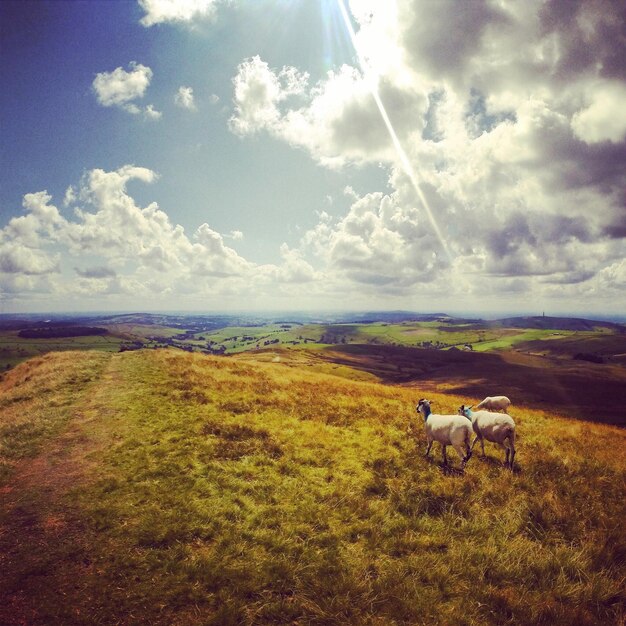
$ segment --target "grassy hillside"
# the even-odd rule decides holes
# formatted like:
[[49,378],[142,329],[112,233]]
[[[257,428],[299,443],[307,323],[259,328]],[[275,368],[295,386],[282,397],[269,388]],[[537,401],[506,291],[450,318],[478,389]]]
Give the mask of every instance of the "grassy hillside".
[[360,370],[385,382],[405,384],[423,390],[437,390],[453,396],[464,396],[471,402],[499,393],[506,393],[516,406],[521,403],[589,421],[626,425],[626,368],[612,364],[596,364],[564,359],[549,359],[517,352],[482,353],[465,351],[424,350],[397,346],[379,346],[348,345],[328,347],[319,354],[335,364]]
[[[626,432],[608,426],[586,424],[519,407],[513,412],[519,428],[518,465],[513,473],[501,468],[503,453],[488,443],[486,460],[475,454],[464,472],[443,470],[438,447],[432,460],[425,460],[423,427],[413,408],[422,391],[347,379],[347,366],[336,376],[293,364],[212,357],[167,350],[119,353],[78,352],[46,355],[19,365],[0,381],[0,454],[4,470],[0,477],[0,624],[573,624],[623,624],[626,574],[626,539],[623,532]],[[468,398],[428,394],[439,411],[451,411]]]

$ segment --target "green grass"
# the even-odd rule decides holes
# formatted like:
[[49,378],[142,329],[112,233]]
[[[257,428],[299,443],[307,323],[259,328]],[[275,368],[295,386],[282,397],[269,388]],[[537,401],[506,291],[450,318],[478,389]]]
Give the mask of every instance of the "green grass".
[[[81,533],[61,532],[45,545],[45,559],[28,530],[4,569],[8,589],[3,606],[34,624],[538,624],[621,624],[623,619],[626,545],[623,529],[626,434],[619,429],[573,421],[517,407],[519,465],[514,473],[502,469],[503,453],[487,443],[488,458],[473,457],[464,473],[441,471],[439,448],[430,461],[424,458],[424,430],[413,409],[420,390],[350,380],[290,364],[210,357],[160,350],[107,355],[75,354],[76,368],[93,373],[69,387],[67,378],[50,379],[50,397],[64,398],[80,418],[81,450],[88,449],[82,476],[64,493],[26,492],[22,499],[70,518]],[[15,510],[5,521],[0,543],[13,540],[22,520]],[[450,411],[467,399],[430,394],[437,410]],[[42,417],[46,407],[28,391],[25,401],[34,403],[27,419]],[[14,388],[19,377],[39,378],[27,362],[11,373]],[[5,425],[18,418],[6,406],[0,415]],[[20,475],[3,479],[6,487],[17,487]],[[0,607],[0,622],[10,614]]]
[[[226,327],[213,332],[197,333],[195,337],[202,336],[208,341],[214,342],[216,346],[223,345],[227,354],[234,354],[261,348],[278,345],[305,345],[306,341],[318,342],[322,334],[322,326],[318,325],[280,324],[268,324],[263,326],[253,327]],[[274,343],[264,343],[277,341]]]
[[506,349],[530,342],[536,342],[538,350],[550,350],[549,346],[552,342],[561,340],[565,337],[569,337],[576,336],[577,340],[582,340],[582,338],[596,334],[591,332],[569,331],[558,331],[539,329],[520,329],[517,333],[492,340],[486,340],[474,345],[474,350],[479,351],[487,351],[497,349]]
[[0,372],[10,368],[30,358],[52,352],[82,350],[97,350],[107,352],[117,352],[122,342],[120,338],[115,335],[70,337],[66,338],[34,339],[25,339],[17,336],[17,331],[2,331],[0,335]]

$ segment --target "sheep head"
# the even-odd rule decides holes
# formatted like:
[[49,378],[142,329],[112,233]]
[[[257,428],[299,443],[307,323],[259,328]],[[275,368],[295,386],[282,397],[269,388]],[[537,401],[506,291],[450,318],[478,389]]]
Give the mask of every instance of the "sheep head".
[[422,414],[426,420],[431,411],[430,405],[430,401],[425,399],[420,399],[416,407],[416,411]]
[[458,410],[458,414],[463,416],[467,418],[468,419],[472,419],[470,418],[471,412],[471,410],[474,405],[469,406],[461,405]]

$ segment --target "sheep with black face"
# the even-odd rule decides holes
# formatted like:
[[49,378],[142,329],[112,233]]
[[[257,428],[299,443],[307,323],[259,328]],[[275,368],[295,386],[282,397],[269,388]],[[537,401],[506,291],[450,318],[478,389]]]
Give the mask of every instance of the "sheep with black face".
[[471,423],[465,418],[458,415],[449,415],[433,414],[431,410],[430,401],[425,399],[420,399],[415,409],[424,417],[425,430],[428,444],[426,452],[427,457],[434,441],[440,442],[442,448],[443,464],[447,465],[446,446],[452,445],[461,459],[461,465],[463,469],[471,456],[471,449],[470,444],[472,431]]

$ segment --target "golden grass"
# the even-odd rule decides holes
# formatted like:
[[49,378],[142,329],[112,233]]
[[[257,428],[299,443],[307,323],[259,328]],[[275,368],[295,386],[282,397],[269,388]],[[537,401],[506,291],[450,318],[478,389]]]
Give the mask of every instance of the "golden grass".
[[[54,365],[18,367],[4,383],[34,420],[47,409],[27,387],[41,375],[51,397],[87,417],[79,426],[91,452],[83,476],[68,494],[39,493],[32,504],[49,512],[37,522],[45,533],[58,533],[58,544],[47,544],[48,559],[38,559],[32,531],[26,532],[19,568],[14,558],[3,571],[8,583],[0,620],[27,618],[28,623],[233,624],[623,624],[626,541],[623,532],[626,434],[617,428],[580,422],[518,407],[514,413],[519,430],[518,465],[513,474],[502,467],[503,453],[488,443],[486,460],[475,454],[464,472],[443,470],[438,447],[431,460],[424,459],[423,425],[413,409],[421,390],[346,379],[348,367],[335,376],[302,364],[200,356],[167,350],[104,355],[79,354],[71,364],[55,354],[48,357],[60,372],[75,367],[92,375],[50,377]],[[24,528],[18,511],[7,515],[0,543],[18,540]],[[437,411],[452,412],[469,398],[427,393]],[[8,402],[1,406],[4,426],[20,419]],[[16,487],[15,473],[4,478],[7,487]],[[65,518],[80,535],[62,527]],[[94,369],[93,358],[107,359]]]

